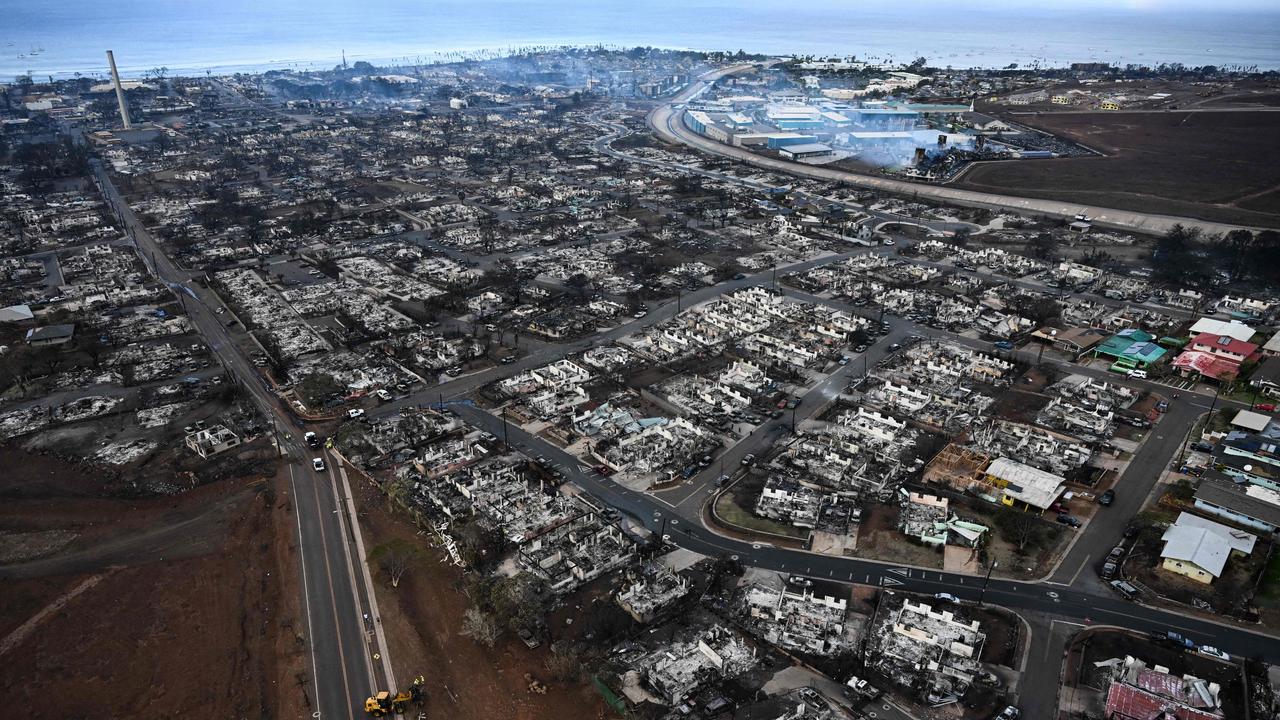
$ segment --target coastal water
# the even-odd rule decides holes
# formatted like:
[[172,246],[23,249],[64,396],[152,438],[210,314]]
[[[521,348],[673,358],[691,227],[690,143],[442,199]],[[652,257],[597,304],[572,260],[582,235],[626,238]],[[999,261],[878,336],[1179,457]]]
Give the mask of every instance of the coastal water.
[[318,69],[336,66],[345,50],[347,61],[424,62],[456,58],[458,52],[550,45],[652,46],[788,54],[855,55],[862,59],[908,61],[921,55],[941,67],[1060,66],[1071,62],[1100,61],[1119,63],[1280,67],[1280,5],[1265,10],[1163,10],[1085,6],[1078,9],[1044,8],[1037,3],[976,10],[934,0],[910,1],[811,0],[801,3],[748,0],[157,0],[0,0],[0,83],[29,71],[38,78],[105,74],[104,49],[113,49],[123,74],[134,76],[163,65],[176,75],[291,68]]

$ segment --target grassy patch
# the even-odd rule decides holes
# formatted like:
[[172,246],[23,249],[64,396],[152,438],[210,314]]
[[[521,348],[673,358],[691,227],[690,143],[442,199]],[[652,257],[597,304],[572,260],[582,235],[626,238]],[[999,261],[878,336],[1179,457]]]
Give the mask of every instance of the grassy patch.
[[716,512],[720,519],[728,524],[744,529],[787,536],[803,540],[808,537],[808,530],[776,522],[766,518],[758,517],[734,502],[731,492],[720,495],[716,502]]

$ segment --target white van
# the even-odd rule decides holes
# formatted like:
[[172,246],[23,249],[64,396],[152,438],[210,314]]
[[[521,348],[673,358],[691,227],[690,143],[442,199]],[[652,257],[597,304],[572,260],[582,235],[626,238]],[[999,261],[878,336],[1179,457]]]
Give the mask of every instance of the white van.
[[1131,369],[1127,372],[1127,376],[1130,378],[1146,379],[1148,376],[1147,370],[1137,369]]

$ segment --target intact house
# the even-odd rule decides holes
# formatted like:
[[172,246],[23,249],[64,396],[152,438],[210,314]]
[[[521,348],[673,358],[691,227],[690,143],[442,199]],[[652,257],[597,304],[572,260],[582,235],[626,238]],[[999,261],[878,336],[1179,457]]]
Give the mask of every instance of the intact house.
[[1055,502],[1065,489],[1065,478],[1057,475],[1008,458],[996,458],[986,469],[983,474],[984,484],[996,491],[999,502],[1004,505],[1030,511],[1044,512]]
[[1280,492],[1256,485],[1244,485],[1205,478],[1197,489],[1194,498],[1194,505],[1200,511],[1220,517],[1236,524],[1252,528],[1261,532],[1273,534],[1280,532]]
[[1162,539],[1164,546],[1161,552],[1162,568],[1205,584],[1210,584],[1222,575],[1229,558],[1249,556],[1257,539],[1254,535],[1183,511],[1175,523],[1165,531]]
[[73,340],[75,326],[70,324],[58,324],[33,328],[26,333],[26,342],[32,346],[51,346],[65,344]]
[[[1249,384],[1258,391],[1271,398],[1280,398],[1280,360],[1269,358],[1261,363],[1250,376]],[[1280,339],[1280,332],[1275,336]]]
[[1259,346],[1225,334],[1201,333],[1194,336],[1186,349],[1175,358],[1172,365],[1185,377],[1198,376],[1202,378],[1216,380],[1229,380],[1239,375],[1241,364],[1257,355]]

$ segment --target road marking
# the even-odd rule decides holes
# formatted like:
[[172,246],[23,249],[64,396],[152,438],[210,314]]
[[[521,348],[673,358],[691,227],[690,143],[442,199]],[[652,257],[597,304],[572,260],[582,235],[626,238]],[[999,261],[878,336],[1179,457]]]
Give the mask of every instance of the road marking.
[[[316,669],[316,653],[315,632],[311,628],[311,603],[307,601],[307,568],[306,559],[297,563],[302,569],[302,606],[307,615],[307,650],[311,650],[311,687],[315,689],[316,695],[315,699],[316,705],[320,706],[320,677]],[[289,491],[294,495],[289,500],[293,506],[293,517],[298,529],[298,551],[307,546],[302,543],[302,523],[297,522],[298,508],[298,489],[297,482],[293,478],[293,466],[292,462],[288,465],[289,471]]]
[[1091,555],[1086,555],[1082,560],[1080,564],[1068,583],[1065,585],[1074,585],[1078,577],[1090,559]]
[[895,579],[887,577],[882,576],[880,585],[888,587],[904,585],[904,583]]
[[910,573],[908,569],[904,568],[894,568],[886,570],[888,572],[896,574],[907,577],[910,577]]
[[[328,544],[323,524],[322,514],[317,524],[321,537],[321,552],[325,560],[324,564],[326,577],[330,596],[332,613],[335,626],[335,636],[338,647],[339,664],[341,671],[344,694],[345,698],[352,698],[350,683],[346,672],[345,655],[343,647],[336,605],[336,597],[333,586],[331,568],[331,563],[327,550]],[[323,510],[323,504],[320,500],[318,490],[318,483],[312,482],[312,488],[318,514]],[[355,720],[349,705],[346,713],[350,720]]]

